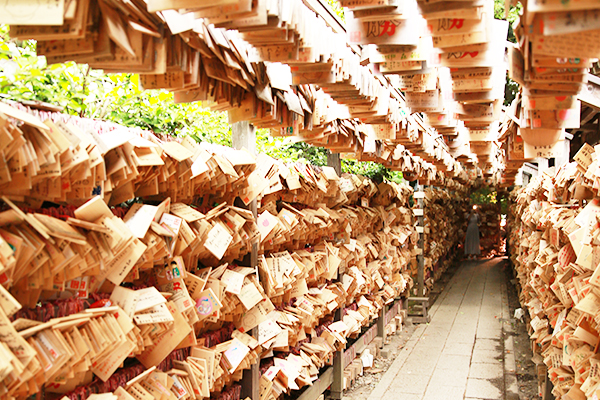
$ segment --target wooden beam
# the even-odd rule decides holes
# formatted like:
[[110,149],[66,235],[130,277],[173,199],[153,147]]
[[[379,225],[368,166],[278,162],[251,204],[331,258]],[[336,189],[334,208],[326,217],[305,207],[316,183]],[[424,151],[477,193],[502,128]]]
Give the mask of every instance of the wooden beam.
[[588,74],[588,83],[584,85],[582,90],[579,94],[578,97],[582,102],[595,109],[600,111],[600,81],[596,77],[592,78],[594,76]]
[[600,86],[600,77],[598,77],[592,74],[587,74],[588,82],[592,82],[593,83],[596,85]]
[[345,34],[346,32],[345,24],[341,20],[338,15],[334,13],[330,6],[324,4],[324,0],[303,0],[303,3],[310,9],[316,13],[323,18],[326,23],[337,33],[341,33]]
[[593,108],[589,107],[583,107],[582,110],[580,117],[580,123],[581,125],[585,124],[591,120],[594,116],[595,115],[595,111]]
[[583,131],[596,132],[598,129],[598,123],[596,122],[597,123],[592,123],[582,124],[578,130]]
[[333,367],[329,367],[324,373],[320,374],[318,379],[310,386],[299,396],[298,396],[297,400],[315,400],[332,384],[333,380]]

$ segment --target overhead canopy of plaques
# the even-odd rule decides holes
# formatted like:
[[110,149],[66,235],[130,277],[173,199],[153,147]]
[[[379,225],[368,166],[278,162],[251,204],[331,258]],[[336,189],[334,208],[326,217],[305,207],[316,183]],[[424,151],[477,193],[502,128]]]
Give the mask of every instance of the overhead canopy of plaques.
[[386,76],[395,86],[405,93],[407,105],[413,113],[421,113],[425,122],[439,135],[443,136],[451,155],[468,168],[479,168],[481,174],[492,184],[499,181],[503,157],[498,140],[506,72],[505,51],[508,25],[506,21],[495,20],[493,14],[493,1],[456,2],[446,1],[409,1],[405,2],[393,1],[380,2],[340,0],[341,5],[347,7],[348,39],[350,43],[366,45],[363,51],[363,63],[371,63],[373,70]]
[[[569,156],[568,152],[569,146],[564,143],[565,137],[597,130],[597,124],[592,124],[597,118],[600,105],[598,90],[600,81],[592,70],[600,54],[600,46],[597,40],[600,30],[600,24],[596,18],[588,17],[597,14],[600,5],[590,1],[574,2],[542,2],[530,1],[525,4],[521,18],[513,27],[518,44],[509,48],[509,76],[521,85],[521,92],[507,112],[506,128],[502,135],[508,139],[508,158],[507,167],[510,163],[541,157]],[[586,140],[580,134],[574,149]],[[514,172],[507,173],[507,178],[512,179]]]
[[[295,136],[304,141],[359,160],[374,161],[430,183],[458,187],[476,176],[491,184],[510,182],[515,166],[530,158],[556,155],[568,129],[586,129],[598,116],[587,107],[600,107],[600,79],[588,80],[588,73],[600,51],[600,45],[593,41],[600,29],[593,20],[573,18],[600,7],[589,0],[567,5],[544,2],[525,5],[521,20],[514,27],[518,45],[507,45],[508,22],[494,19],[494,0],[453,1],[389,0],[338,0],[345,9],[346,23],[342,23],[321,0],[229,0],[225,2],[209,0],[100,0],[72,2],[62,16],[54,16],[50,25],[34,17],[24,26],[0,16],[0,22],[11,23],[11,38],[38,40],[37,52],[46,56],[49,63],[76,61],[110,72],[139,73],[143,88],[172,90],[177,102],[201,101],[215,110],[228,111],[231,122],[246,121],[271,131],[274,136]],[[513,106],[503,106],[507,61],[510,66],[510,76],[524,88]],[[578,121],[585,116],[586,127]]]
[[[447,146],[423,120],[421,115],[411,113],[402,92],[383,75],[371,68],[363,59],[363,48],[352,43],[365,43],[361,38],[349,41],[344,27],[319,0],[292,0],[284,2],[268,0],[251,1],[245,0],[223,2],[207,1],[190,2],[185,0],[111,1],[74,1],[57,25],[47,25],[39,19],[32,19],[25,25],[0,19],[11,24],[11,38],[38,40],[38,53],[46,56],[49,63],[76,61],[110,72],[140,73],[140,84],[146,89],[167,89],[174,92],[176,102],[202,101],[215,110],[229,111],[231,122],[244,120],[263,128],[270,128],[273,135],[294,135],[312,144],[326,147],[335,152],[345,153],[359,160],[373,160],[393,169],[405,170],[420,178],[441,184],[458,185],[468,180],[462,165],[452,157]],[[403,34],[396,42],[410,42],[412,46],[417,46],[421,36],[396,28],[401,25],[392,24],[375,35]],[[404,20],[403,24],[424,36],[426,28],[423,20]],[[413,143],[421,156],[402,144]],[[417,11],[416,4],[411,4],[412,10],[414,16]]]

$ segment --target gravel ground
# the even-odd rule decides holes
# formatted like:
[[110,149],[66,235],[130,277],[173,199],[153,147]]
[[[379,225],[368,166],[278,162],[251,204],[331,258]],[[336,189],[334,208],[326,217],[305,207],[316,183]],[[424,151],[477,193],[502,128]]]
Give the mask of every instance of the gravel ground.
[[416,327],[410,323],[404,326],[402,332],[398,332],[394,335],[388,338],[383,350],[389,350],[390,356],[387,358],[379,357],[375,359],[373,367],[365,370],[363,376],[358,377],[352,387],[344,392],[343,400],[365,400],[374,389],[381,378],[393,362],[404,345],[410,338]]
[[[520,395],[520,400],[529,400],[540,399],[538,388],[536,368],[532,360],[533,356],[529,336],[528,336],[526,324],[512,318],[510,319],[514,334],[514,346],[516,366],[516,372]],[[519,303],[517,290],[515,286],[516,281],[514,280],[512,271],[510,266],[505,261],[504,266],[508,283],[507,286],[510,315],[513,316],[515,309],[522,307]]]

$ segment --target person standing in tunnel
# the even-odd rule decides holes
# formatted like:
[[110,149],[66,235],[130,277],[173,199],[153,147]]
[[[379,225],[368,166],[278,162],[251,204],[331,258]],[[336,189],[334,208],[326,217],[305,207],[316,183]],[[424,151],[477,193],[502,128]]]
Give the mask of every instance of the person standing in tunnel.
[[474,259],[481,255],[480,244],[479,227],[480,217],[475,204],[471,210],[467,217],[468,225],[466,233],[465,243],[464,248],[464,254],[470,259]]

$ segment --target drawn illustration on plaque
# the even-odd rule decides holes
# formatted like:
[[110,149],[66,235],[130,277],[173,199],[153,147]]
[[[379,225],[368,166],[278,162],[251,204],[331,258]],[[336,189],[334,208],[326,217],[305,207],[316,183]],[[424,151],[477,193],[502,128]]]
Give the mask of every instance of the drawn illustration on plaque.
[[213,309],[212,303],[208,297],[207,296],[203,296],[197,300],[196,307],[197,310],[200,315],[209,315],[212,313]]
[[32,23],[38,23],[44,25],[59,25],[63,23],[64,4],[64,0],[0,0],[0,14],[3,14],[3,21],[6,23],[19,24]]
[[41,6],[40,0],[32,0],[25,2],[27,4],[24,4],[20,1],[8,0],[4,0],[3,3],[4,3],[2,8],[13,18],[17,20],[27,21],[34,17],[34,16],[38,11]]
[[242,324],[245,326],[256,326],[257,324],[257,317],[251,314],[244,314],[242,318]]

